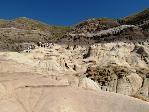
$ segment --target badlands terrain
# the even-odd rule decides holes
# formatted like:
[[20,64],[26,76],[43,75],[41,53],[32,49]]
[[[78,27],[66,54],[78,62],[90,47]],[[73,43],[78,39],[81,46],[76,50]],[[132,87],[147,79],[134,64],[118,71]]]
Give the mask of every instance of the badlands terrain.
[[140,13],[120,19],[100,18],[95,18],[84,21],[74,26],[67,27],[55,26],[50,26],[44,23],[24,17],[13,20],[0,20],[0,112],[149,112],[149,8]]

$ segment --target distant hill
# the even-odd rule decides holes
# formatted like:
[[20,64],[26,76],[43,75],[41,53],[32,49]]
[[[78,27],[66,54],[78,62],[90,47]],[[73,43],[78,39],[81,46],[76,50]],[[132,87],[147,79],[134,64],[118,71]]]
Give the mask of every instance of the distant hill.
[[120,19],[119,22],[123,24],[137,24],[143,21],[149,20],[149,8],[148,8],[143,11],[130,16]]
[[[121,19],[101,18],[94,18],[83,21],[73,26],[51,26],[45,23],[39,21],[24,17],[17,18],[13,20],[0,20],[0,50],[5,50],[3,49],[9,50],[18,51],[22,50],[22,44],[24,47],[24,43],[32,43],[37,44],[38,42],[42,42],[44,43],[49,42],[53,42],[68,43],[70,40],[72,44],[73,42],[77,40],[76,44],[77,43],[81,43],[79,44],[86,43],[91,43],[104,41],[105,42],[109,41],[107,42],[118,40],[120,41],[125,40],[130,40],[130,41],[138,39],[144,39],[144,37],[148,37],[149,35],[149,8],[143,11],[133,15]],[[136,28],[133,26],[121,26],[124,25],[134,25],[138,28]],[[88,37],[93,37],[91,38],[86,38]],[[129,28],[124,28],[127,27]]]
[[121,25],[117,22],[118,21],[110,18],[91,18],[93,19],[89,19],[81,22],[75,26],[76,30],[79,32],[93,32],[97,31],[104,30],[115,27]]
[[58,36],[67,31],[71,28],[70,27],[64,26],[51,26],[45,23],[39,21],[24,17],[22,17],[12,20],[0,20],[0,28],[11,28],[11,27],[24,30],[37,30],[42,31],[53,34],[54,37]]
[[62,26],[51,26],[45,23],[39,21],[24,17],[22,17],[12,20],[0,20],[0,50],[4,50],[19,51],[24,49],[24,43],[32,43],[36,44],[39,42],[48,42],[55,39],[63,37],[71,28],[72,27]]

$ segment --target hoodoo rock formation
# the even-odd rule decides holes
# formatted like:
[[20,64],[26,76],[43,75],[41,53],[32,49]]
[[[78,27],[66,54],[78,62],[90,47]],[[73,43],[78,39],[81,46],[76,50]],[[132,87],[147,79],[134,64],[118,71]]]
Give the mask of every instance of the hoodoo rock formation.
[[123,19],[117,20],[105,18],[92,19],[84,21],[77,25],[72,27],[53,27],[31,19],[25,18],[20,18],[10,21],[9,20],[5,21],[0,20],[0,112],[34,112],[32,111],[41,112],[149,112],[149,23],[148,25],[149,17],[149,9],[147,9],[140,13]]

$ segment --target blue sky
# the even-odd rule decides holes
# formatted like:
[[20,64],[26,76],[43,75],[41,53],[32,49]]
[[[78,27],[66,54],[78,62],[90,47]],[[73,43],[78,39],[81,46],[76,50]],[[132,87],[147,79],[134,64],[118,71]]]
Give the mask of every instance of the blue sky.
[[146,8],[149,8],[149,0],[0,0],[0,18],[3,19],[13,19],[19,17],[27,17],[38,20],[42,21],[51,25],[73,25],[80,22],[80,21],[85,20],[91,18],[107,17],[112,18],[118,18],[125,17],[125,16],[133,14]]

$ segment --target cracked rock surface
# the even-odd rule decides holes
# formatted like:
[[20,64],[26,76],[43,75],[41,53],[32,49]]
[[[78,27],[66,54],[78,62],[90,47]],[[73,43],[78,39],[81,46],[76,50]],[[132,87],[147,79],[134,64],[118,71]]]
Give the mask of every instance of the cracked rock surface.
[[[111,110],[115,112],[119,112],[120,109],[123,112],[141,112],[148,112],[149,108],[148,103],[140,100],[141,99],[147,101],[149,88],[148,79],[148,64],[143,58],[149,59],[146,55],[148,55],[148,44],[142,45],[137,45],[139,48],[133,43],[128,44],[126,43],[109,43],[107,44],[97,44],[89,46],[73,46],[63,45],[55,44],[50,46],[46,48],[38,47],[33,50],[29,53],[21,52],[22,53],[12,52],[1,52],[0,55],[1,58],[0,63],[0,99],[1,108],[0,106],[2,112],[28,112],[35,111],[39,112],[44,111],[44,112],[48,111],[53,112],[57,111],[58,108],[60,112],[82,112],[95,111],[108,112]],[[146,52],[145,56],[142,56],[142,52]],[[133,96],[139,99],[136,99],[128,96]],[[9,105],[10,110],[5,106]],[[141,48],[141,50],[137,49]]]
[[[33,22],[29,24],[25,22],[27,18],[24,18],[22,23],[11,22],[5,25],[9,28],[0,28],[0,83],[0,112],[149,112],[149,42],[148,23],[144,22],[139,24],[122,24],[116,20],[108,19],[93,19],[79,24],[72,30],[63,35],[61,38],[51,41],[48,39],[53,35],[51,27],[50,33],[48,29],[44,30],[39,29],[39,25],[37,23],[36,29],[29,27],[29,29],[25,29],[25,25],[29,25]],[[15,23],[18,27],[8,27],[13,26]],[[69,31],[64,28],[63,31]],[[42,24],[43,28],[41,29],[46,29]],[[46,24],[46,28],[49,28]],[[20,51],[18,52],[12,52],[14,51]]]

